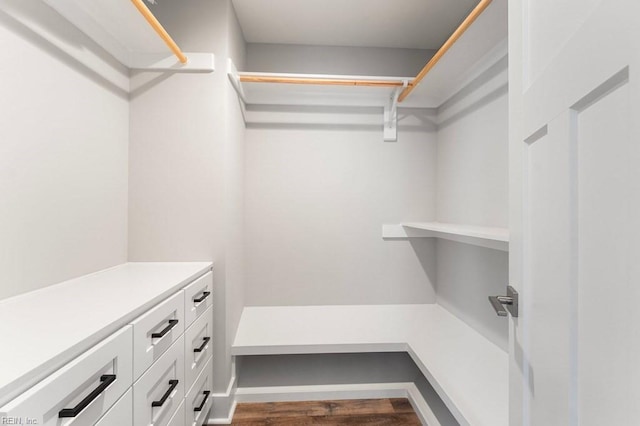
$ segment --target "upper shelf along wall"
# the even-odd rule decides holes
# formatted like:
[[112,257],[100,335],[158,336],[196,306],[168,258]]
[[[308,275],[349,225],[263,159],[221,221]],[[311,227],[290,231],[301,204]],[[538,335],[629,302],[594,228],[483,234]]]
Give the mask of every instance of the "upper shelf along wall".
[[[507,29],[507,0],[482,0],[473,12],[435,55],[436,61],[431,60],[417,77],[388,77],[242,72],[230,61],[228,67],[229,78],[244,106],[254,107],[243,111],[246,123],[261,124],[265,117],[258,111],[266,106],[353,107],[381,107],[384,111],[383,115],[349,114],[349,110],[341,110],[344,116],[333,113],[331,124],[343,124],[346,119],[350,124],[382,126],[384,141],[397,141],[398,108],[438,108],[461,87],[504,57]],[[319,114],[306,113],[312,111],[297,108],[294,114],[271,114],[268,121],[281,120],[285,123],[316,124]],[[328,112],[324,108],[319,112]]]
[[[88,36],[127,68],[160,71],[210,72],[214,71],[214,55],[210,53],[185,53],[187,59],[184,64],[175,56],[137,8],[135,2],[131,0],[42,0]],[[164,31],[160,24],[157,30]],[[147,9],[142,2],[140,8]],[[153,15],[148,13],[154,21]]]
[[[239,72],[231,63],[229,69],[230,79],[246,105],[291,105],[383,107],[394,103],[396,92],[414,84],[415,77],[383,77],[246,72]],[[453,95],[458,88],[502,57],[506,43],[507,25],[507,15],[506,0],[494,0],[488,6],[446,52],[418,85],[412,91],[404,101],[398,102],[398,107],[411,108],[436,108]],[[367,85],[371,81],[395,84],[388,87]],[[325,83],[340,80],[339,85]],[[474,70],[472,76],[470,69]]]
[[286,105],[309,106],[383,107],[390,103],[390,98],[396,90],[401,90],[413,77],[387,77],[336,75],[273,73],[239,72],[230,63],[230,77],[242,100],[249,105]]

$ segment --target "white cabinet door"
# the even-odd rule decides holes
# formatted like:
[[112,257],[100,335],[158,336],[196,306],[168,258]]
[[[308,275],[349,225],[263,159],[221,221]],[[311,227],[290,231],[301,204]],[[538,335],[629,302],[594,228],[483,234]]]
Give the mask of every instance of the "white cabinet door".
[[182,402],[185,395],[184,378],[184,340],[182,335],[152,366],[133,386],[134,410],[134,426],[167,426],[176,411]]
[[120,399],[99,421],[95,426],[133,426],[133,392],[130,388]]
[[640,3],[634,0],[532,0],[510,2],[510,195],[511,211],[510,280],[521,296],[520,318],[510,320],[510,425],[559,425],[631,425],[639,423],[640,318],[638,312],[640,265],[640,24]]
[[132,330],[130,326],[126,326],[72,361],[0,409],[0,424],[33,424],[53,426],[65,425],[86,426],[94,425],[127,390],[132,385]]
[[167,426],[185,426],[185,402],[183,401],[180,405],[178,409],[176,411],[173,417],[169,422]]
[[184,321],[184,292],[180,291],[150,310],[132,322],[133,330],[134,380],[138,379],[184,332],[185,328]]
[[205,363],[213,355],[213,341],[211,340],[213,335],[212,325],[213,317],[212,308],[210,308],[197,319],[189,328],[185,333],[185,389],[188,391],[204,367]]
[[213,303],[213,277],[212,272],[209,272],[184,288],[185,302],[185,328],[189,326],[192,322],[208,309]]
[[200,376],[196,380],[192,388],[187,394],[185,398],[185,404],[186,418],[185,422],[187,426],[202,426],[208,419],[208,414],[213,402],[211,394],[213,390],[212,385],[212,362],[209,358]]

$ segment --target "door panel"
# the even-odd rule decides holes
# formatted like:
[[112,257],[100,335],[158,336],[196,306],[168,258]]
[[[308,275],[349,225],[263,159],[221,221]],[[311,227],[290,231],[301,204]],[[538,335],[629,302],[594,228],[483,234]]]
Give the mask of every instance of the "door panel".
[[634,196],[627,182],[639,177],[629,160],[638,142],[630,139],[630,87],[625,84],[595,101],[591,106],[577,114],[578,188],[578,219],[577,354],[577,386],[578,418],[581,425],[632,424],[629,417],[630,371],[631,362],[629,349],[631,316],[629,268],[631,239],[626,225],[631,223],[629,203]]
[[535,80],[567,41],[571,38],[572,34],[586,21],[589,15],[598,4],[600,0],[525,0],[528,15],[528,31],[535,36],[528,38],[531,43],[527,46],[530,74],[531,78],[529,82]]
[[526,217],[524,223],[525,257],[528,261],[523,290],[523,319],[527,332],[524,342],[524,350],[531,368],[526,371],[527,392],[525,411],[532,419],[532,423],[541,425],[568,424],[568,409],[570,362],[569,344],[570,338],[569,310],[570,294],[568,284],[571,278],[571,265],[563,261],[569,255],[571,248],[571,194],[570,145],[568,141],[570,114],[563,114],[526,140],[524,164],[525,204]]
[[[640,68],[640,28],[637,24],[640,3],[626,0],[586,1],[577,21],[566,8],[510,2],[510,43],[511,210],[510,279],[521,295],[522,315],[510,328],[510,421],[512,425],[638,425],[640,373],[634,361],[639,358],[640,315],[634,305],[640,294],[640,88],[637,82]],[[565,17],[569,27],[551,48],[548,41],[553,32],[545,33],[542,22],[561,22]],[[533,51],[531,46],[549,45],[547,52]]]

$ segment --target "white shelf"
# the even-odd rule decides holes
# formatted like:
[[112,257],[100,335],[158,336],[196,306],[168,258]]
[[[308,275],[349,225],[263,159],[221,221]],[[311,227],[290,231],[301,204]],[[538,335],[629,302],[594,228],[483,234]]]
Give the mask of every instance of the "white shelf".
[[[507,0],[497,0],[492,2],[473,24],[443,57],[405,101],[397,105],[402,108],[437,108],[453,95],[458,89],[505,56],[507,35]],[[231,79],[247,105],[345,106],[374,107],[385,107],[396,89],[390,88],[356,87],[292,84],[264,83],[239,83],[239,76],[263,76],[293,78],[352,79],[361,80],[380,80],[398,82],[413,81],[416,76],[404,77],[384,77],[333,75],[283,74],[239,72],[231,64],[229,72]]]
[[[383,129],[383,137],[385,141],[395,141],[397,137],[398,97],[406,84],[411,81],[413,77],[394,77],[335,75],[238,72],[230,58],[228,64],[228,76],[243,105],[243,116],[246,123],[261,124],[285,123],[308,124],[317,124],[376,125]],[[300,81],[300,83],[265,81],[242,81],[242,77],[257,77],[263,80],[283,79]],[[384,111],[374,111],[374,115],[348,109],[356,107],[382,108]],[[307,81],[312,80],[337,81],[343,84],[319,84],[303,83],[299,80]],[[396,84],[390,87],[383,85],[388,82]],[[268,119],[262,114],[266,107]],[[311,111],[302,107],[315,107]],[[275,106],[282,109],[268,109]],[[250,109],[251,105],[257,108]]]
[[383,225],[382,235],[384,239],[427,238],[440,238],[463,243],[484,247],[505,251],[509,250],[509,230],[506,228],[483,227],[468,225],[433,222],[425,222],[423,223],[404,223],[397,225]]
[[[388,87],[353,86],[301,84],[252,82],[240,82],[244,102],[248,105],[342,106],[347,107],[384,107],[389,105],[396,88]],[[243,76],[253,76],[295,79],[349,80],[372,81],[382,81],[402,84],[405,81],[411,81],[414,77],[383,77],[343,75],[268,73],[237,72],[235,77],[236,81]]]
[[210,269],[213,264],[205,262],[188,262],[184,263],[128,263],[39,290],[0,301],[0,340],[2,347],[0,354],[0,365],[8,367],[0,369],[0,407],[83,352]]
[[506,0],[494,0],[442,58],[413,91],[399,106],[405,108],[437,108],[454,95],[457,91],[493,65],[501,58],[505,56],[507,51],[508,17]]
[[188,58],[187,64],[181,64],[137,10],[130,0],[42,0],[96,42],[125,66],[132,69],[188,71],[195,72],[210,72],[214,70],[214,58],[212,53],[185,53]]
[[458,421],[462,424],[478,426],[499,426],[508,424],[508,359],[506,353],[439,305],[365,305],[356,306],[248,307],[244,309],[232,349],[232,355],[386,352],[407,351]]

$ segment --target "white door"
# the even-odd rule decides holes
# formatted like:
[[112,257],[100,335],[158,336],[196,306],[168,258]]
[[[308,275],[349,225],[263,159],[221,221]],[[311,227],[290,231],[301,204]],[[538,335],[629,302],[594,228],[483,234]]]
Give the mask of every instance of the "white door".
[[519,291],[521,316],[510,320],[510,424],[544,426],[563,425],[625,426],[640,425],[640,141],[640,2],[636,0],[510,0],[510,198],[511,206],[510,283]]

